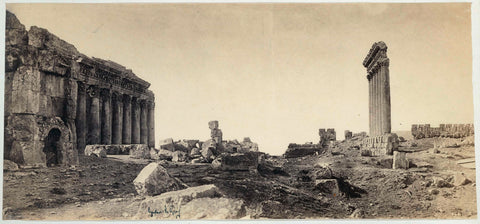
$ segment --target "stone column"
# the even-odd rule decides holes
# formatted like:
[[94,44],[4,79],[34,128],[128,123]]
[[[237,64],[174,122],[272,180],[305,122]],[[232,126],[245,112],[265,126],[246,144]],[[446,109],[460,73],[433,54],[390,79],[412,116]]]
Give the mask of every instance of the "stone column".
[[378,119],[378,115],[377,111],[378,107],[378,99],[377,95],[378,91],[377,86],[377,76],[374,72],[373,77],[373,97],[374,101],[373,114],[373,119],[374,121],[372,125],[373,125],[373,136],[376,136],[378,131],[377,127]]
[[107,89],[102,89],[101,92],[102,99],[101,128],[101,143],[104,145],[110,145],[111,143],[112,131],[112,126],[111,105],[111,95],[109,90]]
[[112,96],[113,117],[112,120],[112,144],[122,144],[122,133],[123,125],[122,127],[123,121],[123,100],[121,96],[117,93],[113,93]]
[[101,126],[100,125],[100,111],[99,92],[98,88],[94,86],[90,86],[87,91],[91,99],[90,107],[89,108],[88,125],[87,144],[100,144],[100,134],[101,136],[100,130]]
[[367,77],[369,85],[369,135],[372,136],[373,136],[372,128],[373,116],[373,110],[372,112],[373,107],[373,103],[372,94],[373,90],[372,89],[372,79],[371,74],[368,74]]
[[148,136],[147,113],[148,108],[145,100],[142,100],[140,103],[140,143],[143,144],[148,144]]
[[133,98],[132,101],[132,144],[140,144],[140,107],[139,102],[137,98]]
[[122,140],[123,144],[131,144],[131,139],[132,135],[131,128],[131,97],[128,95],[123,95],[123,121],[122,136]]
[[148,104],[148,118],[147,122],[148,128],[148,146],[151,147],[155,147],[155,133],[154,122],[155,124],[154,117],[154,109],[155,105],[153,101],[150,101]]
[[382,90],[382,99],[381,97],[382,105],[382,111],[381,111],[383,119],[382,126],[382,134],[385,133],[391,133],[391,112],[390,95],[389,74],[389,60],[387,57],[385,60],[381,61],[380,66],[379,72],[382,77],[382,81],[383,81],[381,86]]
[[77,111],[75,123],[76,123],[77,141],[77,149],[79,154],[84,154],[84,150],[86,145],[87,120],[86,105],[86,88],[84,84],[80,82],[78,82],[77,105]]

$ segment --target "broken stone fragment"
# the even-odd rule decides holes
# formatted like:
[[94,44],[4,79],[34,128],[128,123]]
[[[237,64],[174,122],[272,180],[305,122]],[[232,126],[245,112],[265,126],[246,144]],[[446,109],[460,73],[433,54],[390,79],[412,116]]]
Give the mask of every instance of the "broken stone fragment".
[[393,154],[393,163],[392,168],[395,169],[408,169],[409,167],[409,162],[407,158],[406,157],[406,153],[404,152],[394,151]]
[[264,153],[257,153],[251,152],[249,153],[241,153],[227,154],[223,154],[219,156],[212,162],[212,166],[217,169],[236,171],[246,171],[256,169],[258,166],[260,158]]
[[139,195],[146,196],[146,195],[151,196],[160,194],[165,192],[179,190],[184,188],[184,184],[169,175],[166,169],[157,163],[151,163],[144,167],[133,182],[136,190]]
[[151,158],[150,151],[149,147],[145,144],[134,144],[133,146],[132,144],[129,153],[129,154],[131,158],[142,159],[149,159]]
[[454,177],[454,185],[456,186],[460,186],[465,185],[471,183],[472,183],[472,181],[466,177],[465,177],[463,173],[456,173]]
[[102,145],[87,145],[85,149],[85,155],[88,156],[93,156],[91,155],[102,158],[106,158],[107,156],[106,150],[104,146]]
[[315,180],[315,188],[321,192],[328,195],[329,196],[336,197],[340,196],[340,191],[337,179],[319,179]]
[[187,153],[180,151],[176,151],[172,153],[172,161],[175,162],[186,162],[188,158]]
[[174,142],[172,138],[168,138],[166,139],[165,139],[161,141],[160,142],[160,149],[166,149],[164,150],[174,151],[175,149]]
[[190,156],[194,156],[201,155],[201,153],[199,149],[197,148],[192,148],[191,153],[190,151]]
[[214,130],[214,129],[218,129],[219,125],[219,122],[216,120],[212,121],[209,121],[208,123],[209,129]]
[[3,170],[6,171],[14,171],[19,169],[18,165],[14,162],[9,160],[4,160],[3,165]]

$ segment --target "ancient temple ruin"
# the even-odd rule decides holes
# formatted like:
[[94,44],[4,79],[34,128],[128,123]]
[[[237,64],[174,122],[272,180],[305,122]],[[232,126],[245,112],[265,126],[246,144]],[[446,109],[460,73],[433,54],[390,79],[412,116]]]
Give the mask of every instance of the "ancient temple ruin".
[[395,134],[391,134],[391,118],[390,95],[389,70],[389,59],[387,56],[387,45],[381,41],[373,44],[368,54],[364,60],[363,65],[367,70],[367,78],[369,86],[369,138],[364,139],[364,148],[366,148],[370,151],[372,155],[383,154],[392,154],[394,150],[398,147],[398,138]]
[[19,164],[44,166],[50,164],[74,164],[78,162],[78,154],[83,152],[86,145],[135,144],[144,144],[154,148],[155,143],[154,128],[154,94],[148,89],[151,84],[139,78],[130,70],[111,61],[88,57],[78,52],[74,46],[62,40],[44,29],[33,26],[27,31],[14,15],[7,11],[6,17],[5,58],[5,126],[4,157]]

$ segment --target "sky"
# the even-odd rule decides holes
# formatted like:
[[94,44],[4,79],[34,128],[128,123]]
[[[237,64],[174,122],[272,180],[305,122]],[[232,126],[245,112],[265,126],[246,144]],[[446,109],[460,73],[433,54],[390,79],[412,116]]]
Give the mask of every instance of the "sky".
[[157,144],[163,138],[209,140],[208,120],[218,120],[225,140],[249,138],[259,144],[260,150],[275,155],[283,154],[289,143],[319,142],[318,128],[335,128],[338,139],[343,139],[344,130],[368,132],[368,83],[362,62],[374,42],[383,41],[387,44],[390,62],[391,114],[393,131],[409,130],[412,124],[424,123],[436,126],[442,123],[473,123],[472,64],[470,3],[374,4],[356,3],[272,4],[7,4],[6,8],[15,14],[26,27],[36,26],[44,28],[73,45],[84,55],[111,60],[130,68],[139,77],[151,83],[150,89],[155,93],[155,128]]

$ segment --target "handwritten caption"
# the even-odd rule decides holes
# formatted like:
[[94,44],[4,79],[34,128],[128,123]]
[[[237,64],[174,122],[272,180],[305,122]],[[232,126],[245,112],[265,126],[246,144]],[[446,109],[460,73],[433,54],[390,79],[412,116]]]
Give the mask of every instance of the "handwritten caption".
[[166,218],[170,216],[174,216],[176,219],[180,219],[181,215],[180,214],[180,205],[177,210],[175,207],[176,206],[171,205],[167,207],[167,205],[164,205],[164,208],[162,209],[157,210],[157,209],[152,210],[149,206],[147,210],[147,211],[150,215],[150,217],[153,217],[155,215],[162,215],[163,218]]

